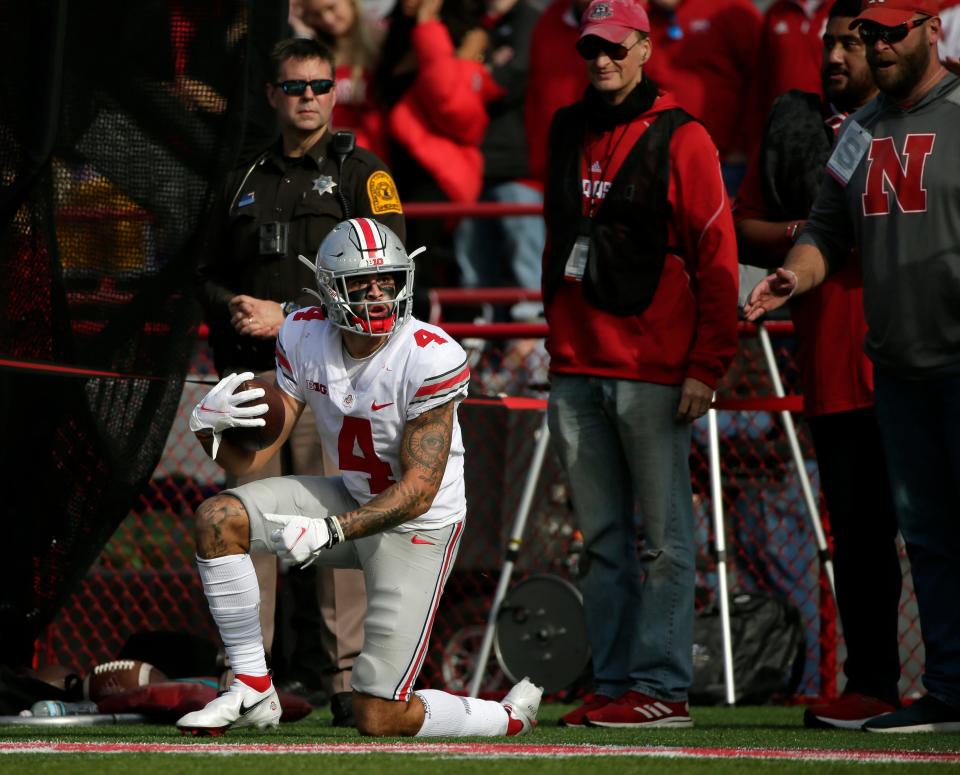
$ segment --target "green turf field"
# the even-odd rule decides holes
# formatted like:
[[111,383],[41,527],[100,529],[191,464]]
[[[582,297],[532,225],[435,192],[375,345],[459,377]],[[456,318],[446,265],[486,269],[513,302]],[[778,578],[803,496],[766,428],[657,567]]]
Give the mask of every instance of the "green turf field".
[[[375,741],[360,737],[355,731],[331,728],[329,714],[321,711],[298,723],[282,725],[276,734],[240,730],[214,740],[183,737],[171,726],[109,726],[57,729],[16,726],[0,727],[0,772],[47,773],[170,773],[240,775],[276,775],[307,772],[406,775],[429,773],[509,773],[519,770],[536,773],[581,772],[596,775],[647,772],[668,775],[684,773],[849,773],[960,772],[960,735],[880,735],[857,732],[806,730],[800,725],[800,707],[694,708],[695,728],[686,730],[566,730],[554,723],[571,706],[547,705],[541,711],[542,724],[533,736],[513,739]],[[48,749],[60,743],[139,745],[176,746],[179,752],[55,753],[48,750],[34,753],[10,752],[33,744],[41,740]],[[232,747],[258,747],[263,753],[243,751],[213,756]],[[926,754],[944,761],[918,762],[910,760]],[[389,750],[389,743],[402,742],[402,752]]]

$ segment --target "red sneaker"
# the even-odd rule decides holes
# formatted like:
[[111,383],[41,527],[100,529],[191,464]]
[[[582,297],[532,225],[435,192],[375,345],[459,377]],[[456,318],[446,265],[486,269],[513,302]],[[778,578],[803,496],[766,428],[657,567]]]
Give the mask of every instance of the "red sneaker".
[[613,698],[604,695],[594,694],[586,697],[583,704],[561,717],[558,722],[558,726],[573,727],[585,727],[585,717],[587,713],[605,706],[615,701]]
[[587,726],[622,728],[638,728],[667,727],[684,728],[693,726],[693,721],[689,715],[689,706],[686,701],[674,702],[657,699],[635,691],[629,691],[616,701],[598,709],[585,714],[585,722]]
[[849,692],[834,700],[812,705],[805,709],[803,717],[804,726],[810,728],[829,728],[860,729],[867,720],[896,711],[896,706],[870,696],[856,692]]

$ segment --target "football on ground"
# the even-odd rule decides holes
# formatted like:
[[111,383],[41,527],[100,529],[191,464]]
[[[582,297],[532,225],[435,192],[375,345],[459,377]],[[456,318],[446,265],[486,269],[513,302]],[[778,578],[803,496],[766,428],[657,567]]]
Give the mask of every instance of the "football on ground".
[[263,397],[246,402],[240,406],[254,406],[264,403],[268,404],[268,411],[260,416],[266,421],[264,426],[231,428],[224,431],[224,439],[247,450],[256,451],[269,447],[282,433],[285,411],[283,402],[279,389],[273,383],[260,378],[253,378],[242,383],[234,392],[238,393],[247,390],[258,388],[264,389],[265,393]]
[[117,660],[95,666],[82,682],[84,699],[96,701],[150,684],[163,682],[168,679],[162,672],[148,663],[137,660]]

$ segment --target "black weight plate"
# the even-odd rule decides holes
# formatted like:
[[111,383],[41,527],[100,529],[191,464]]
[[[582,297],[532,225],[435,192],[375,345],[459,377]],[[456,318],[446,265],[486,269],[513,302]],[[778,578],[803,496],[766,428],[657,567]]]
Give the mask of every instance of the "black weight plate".
[[590,657],[581,594],[572,584],[557,576],[544,574],[529,577],[509,591],[499,611],[494,643],[496,657],[504,672],[514,683],[527,676],[548,694],[566,688],[582,675]]

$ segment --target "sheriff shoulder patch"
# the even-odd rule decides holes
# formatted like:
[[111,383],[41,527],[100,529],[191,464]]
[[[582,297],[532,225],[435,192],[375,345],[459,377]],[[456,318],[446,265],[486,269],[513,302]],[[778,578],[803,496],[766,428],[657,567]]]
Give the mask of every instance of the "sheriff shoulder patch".
[[371,210],[374,215],[386,213],[402,213],[402,209],[395,183],[388,172],[380,170],[371,174],[367,181],[367,189]]

